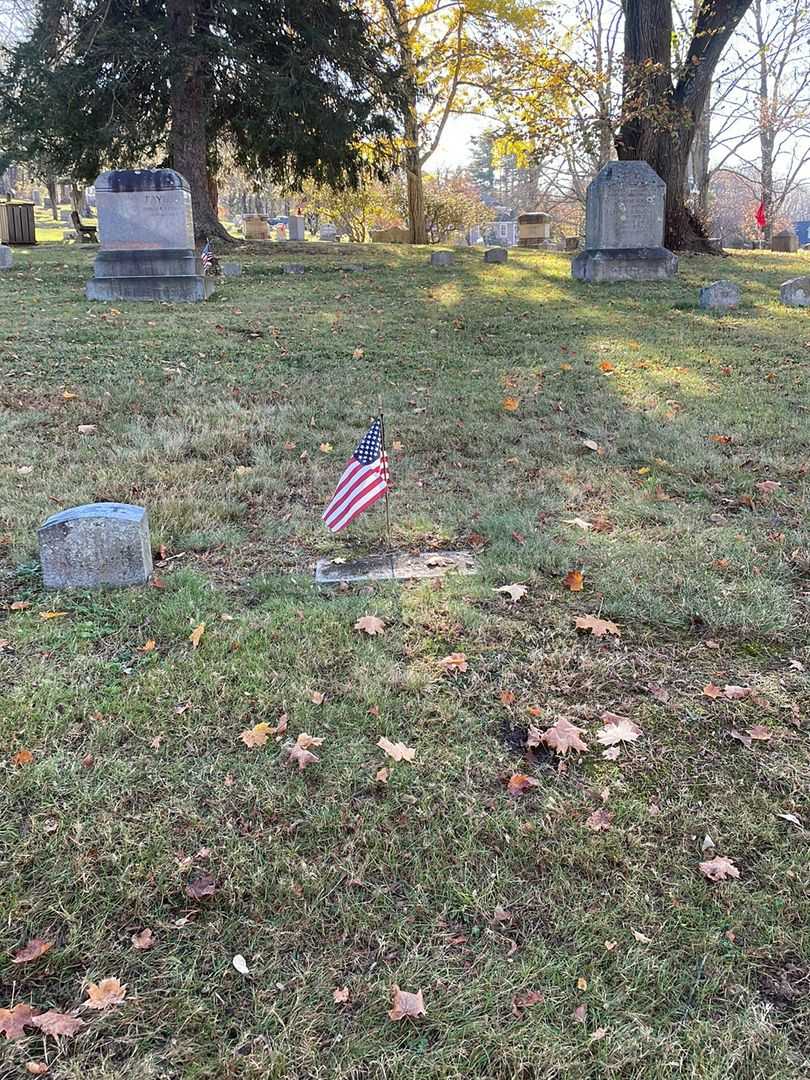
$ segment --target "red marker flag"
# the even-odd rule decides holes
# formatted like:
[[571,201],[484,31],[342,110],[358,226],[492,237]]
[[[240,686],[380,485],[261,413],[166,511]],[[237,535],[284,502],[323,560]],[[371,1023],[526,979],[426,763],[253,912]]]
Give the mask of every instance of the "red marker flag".
[[760,202],[755,215],[755,219],[757,226],[761,229],[765,229],[767,224],[764,203]]

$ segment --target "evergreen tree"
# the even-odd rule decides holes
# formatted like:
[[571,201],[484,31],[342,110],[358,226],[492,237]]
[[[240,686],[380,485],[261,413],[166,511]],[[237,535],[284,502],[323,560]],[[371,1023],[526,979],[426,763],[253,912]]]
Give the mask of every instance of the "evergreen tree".
[[390,118],[400,113],[397,75],[363,13],[352,0],[38,0],[32,36],[9,51],[0,83],[0,142],[16,160],[46,160],[78,181],[91,182],[102,169],[153,163],[172,165],[190,182],[197,235],[223,235],[211,197],[219,153],[226,145],[232,160],[257,180],[293,183],[309,178],[332,185],[355,184],[366,171],[384,175],[393,149],[395,122]]

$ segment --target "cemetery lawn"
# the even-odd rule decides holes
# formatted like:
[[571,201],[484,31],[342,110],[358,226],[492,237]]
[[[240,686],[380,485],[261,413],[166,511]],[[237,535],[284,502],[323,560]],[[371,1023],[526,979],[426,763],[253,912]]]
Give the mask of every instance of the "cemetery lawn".
[[[608,1076],[646,1080],[796,1080],[810,1063],[810,919],[808,703],[810,312],[779,307],[778,283],[809,270],[807,254],[738,253],[726,260],[685,258],[673,283],[590,287],[571,280],[567,257],[512,251],[504,268],[463,252],[450,270],[431,270],[424,250],[306,246],[306,254],[242,247],[227,255],[245,265],[205,306],[90,305],[82,298],[93,252],[50,245],[22,252],[0,282],[0,1008],[19,1003],[71,1013],[104,977],[127,984],[123,1004],[79,1014],[87,1023],[75,1037],[45,1038],[31,1026],[22,1039],[0,1042],[0,1078],[24,1077],[26,1063],[46,1061],[55,1080],[253,1080],[594,1080]],[[382,550],[382,503],[334,539],[319,518],[344,463],[382,393],[395,483],[391,509],[395,545],[407,549],[475,547],[480,574],[444,583],[318,591],[312,581],[314,560]],[[35,527],[58,509],[99,499],[148,505],[158,562],[156,586],[121,592],[43,593],[36,560]],[[526,752],[528,724],[543,730],[562,717],[582,728],[586,753]],[[723,316],[696,309],[697,287],[720,276],[741,284],[744,306]],[[605,710],[630,718],[644,733],[607,760],[597,736]],[[392,985],[424,995],[426,1017],[389,1021]],[[287,747],[303,731],[324,740],[305,772],[286,765]],[[250,750],[239,733],[285,714],[288,731]],[[712,883],[698,867],[716,855],[730,858],[740,877]],[[395,763],[375,745],[381,734],[415,749],[415,761]],[[612,621],[620,633],[594,637],[574,624],[588,614]],[[34,937],[52,944],[39,960],[13,964],[12,955]],[[385,620],[379,637],[352,628],[364,614]],[[186,888],[208,874],[214,894],[195,900]],[[537,782],[514,798],[506,790],[513,773]],[[305,276],[281,276],[282,261],[307,259]],[[441,659],[463,652],[467,670],[445,671]],[[154,947],[136,950],[131,937],[149,927]],[[516,603],[497,589],[516,582],[528,590]],[[583,571],[582,591],[565,587],[568,571]]]

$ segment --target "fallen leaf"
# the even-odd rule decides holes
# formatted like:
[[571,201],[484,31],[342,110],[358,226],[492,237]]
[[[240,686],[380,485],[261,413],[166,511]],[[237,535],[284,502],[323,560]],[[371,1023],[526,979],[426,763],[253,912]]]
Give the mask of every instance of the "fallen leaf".
[[25,601],[15,601],[10,605],[9,610],[12,611],[20,611],[25,610],[31,607],[31,602]]
[[439,665],[446,672],[454,675],[459,672],[466,672],[468,669],[467,659],[465,654],[461,652],[454,652],[439,660]]
[[585,823],[587,827],[593,831],[606,831],[610,829],[614,817],[613,813],[604,809],[598,809],[589,815]]
[[752,738],[748,733],[742,732],[736,729],[732,729],[729,733],[730,737],[740,742],[748,748],[750,749],[752,745]]
[[578,727],[563,717],[558,720],[542,734],[542,742],[558,754],[564,756],[570,749],[581,753],[589,748],[580,737],[585,733],[583,729]]
[[587,1013],[587,1005],[581,1004],[574,1010],[573,1017],[575,1021],[582,1024],[586,1023]]
[[582,439],[581,443],[584,447],[597,453],[601,453],[601,448],[597,442],[593,440],[586,439]]
[[49,1070],[49,1066],[44,1062],[30,1061],[26,1063],[26,1071],[31,1075],[45,1075]]
[[153,639],[149,639],[140,647],[140,651],[144,653],[148,653],[154,651],[156,648],[156,641]]
[[206,623],[203,621],[196,626],[190,635],[188,639],[191,643],[193,650],[197,650],[206,628]]
[[778,482],[770,480],[767,480],[756,483],[755,487],[763,494],[771,494],[780,488],[781,484]]
[[601,637],[606,634],[610,634],[618,637],[622,636],[620,630],[616,624],[609,620],[605,620],[593,615],[579,616],[575,620],[576,628],[582,630],[589,630],[593,636]]
[[505,908],[501,905],[497,905],[493,913],[491,920],[492,924],[507,924],[512,922],[513,917],[512,912]]
[[380,783],[387,784],[390,777],[391,770],[387,767],[382,767],[375,773],[375,780]]
[[359,360],[364,358],[364,349],[359,346],[353,350],[352,357],[355,360]]
[[544,732],[533,724],[529,724],[527,731],[527,735],[526,744],[527,748],[532,749],[537,747],[542,743]]
[[570,570],[566,575],[564,579],[565,586],[572,592],[578,592],[583,590],[583,584],[584,576],[582,571],[578,570]]
[[647,944],[652,944],[652,939],[640,932],[632,928],[631,927],[631,932],[636,941],[640,943]]
[[196,900],[211,896],[215,893],[217,887],[214,879],[207,871],[199,874],[185,885],[185,891],[188,896]]
[[404,991],[395,984],[392,988],[392,1008],[387,1012],[390,1019],[396,1021],[406,1018],[413,1018],[426,1015],[426,1010],[421,989],[415,993]]
[[38,959],[52,948],[52,943],[39,938],[33,938],[26,945],[15,953],[13,959],[13,963],[18,964],[29,962]]
[[733,437],[731,435],[723,434],[716,434],[709,436],[710,440],[716,443],[724,445],[730,444],[733,440]]
[[499,699],[502,705],[507,707],[515,703],[516,696],[511,690],[502,690],[499,694]]
[[602,752],[602,758],[613,761],[617,760],[620,756],[621,751],[619,745],[615,745],[603,751]]
[[538,780],[525,774],[515,773],[509,779],[507,785],[507,791],[509,795],[516,796],[524,793],[534,787],[540,786]]
[[333,445],[328,442],[324,442],[319,445],[319,450],[323,453],[329,454],[333,452]]
[[239,737],[244,744],[250,748],[265,746],[270,735],[274,730],[268,722],[258,722],[253,728],[242,731]]
[[578,977],[576,985],[577,985],[577,989],[583,992],[587,991],[588,987],[588,983],[587,979],[583,977]]
[[245,976],[249,975],[249,969],[245,957],[241,954],[235,954],[232,959],[232,964],[236,971]]
[[729,700],[744,700],[751,697],[753,693],[752,688],[733,685],[726,685],[723,690],[723,696]]
[[517,411],[520,405],[520,399],[513,397],[504,397],[501,404],[503,409],[506,411],[511,412]]
[[545,1002],[544,994],[535,990],[529,990],[514,996],[512,1000],[512,1013],[518,1019],[523,1019],[523,1010],[527,1008]]
[[11,756],[11,762],[16,768],[30,764],[34,761],[34,756],[30,750],[26,749],[22,749]]
[[382,735],[376,745],[395,761],[398,762],[405,760],[411,762],[415,760],[416,750],[408,747],[402,742],[392,742]]
[[615,940],[605,940],[604,947],[606,951],[611,952],[615,950],[617,946],[618,942]]
[[322,744],[323,739],[310,736],[306,733],[301,733],[297,738],[296,742],[288,753],[288,764],[294,762],[298,764],[299,771],[303,771],[308,765],[319,762],[320,758],[309,750],[311,746],[318,746]]
[[601,720],[605,723],[605,727],[596,733],[597,741],[604,746],[611,746],[623,742],[634,742],[643,734],[642,729],[627,718],[606,712],[601,715]]
[[358,619],[353,628],[371,636],[380,635],[385,631],[385,624],[383,620],[374,615],[367,615]]
[[715,699],[721,696],[723,692],[721,688],[710,681],[703,689],[702,693],[711,699]]
[[794,814],[790,813],[777,813],[776,816],[793,824],[797,826],[797,827],[801,827],[801,822],[799,818]]
[[77,430],[78,433],[84,435],[94,434],[98,427],[94,424],[81,424],[83,425],[78,425]]
[[84,1009],[101,1010],[117,1005],[122,1004],[126,996],[127,987],[114,977],[109,977],[101,980],[98,984],[90,982],[87,988],[88,999],[83,1005]]
[[576,517],[572,519],[564,519],[564,523],[573,525],[585,531],[590,531],[593,527],[591,523],[579,517]]
[[740,878],[740,872],[734,864],[733,860],[723,856],[717,856],[711,860],[699,863],[699,870],[709,879],[716,882],[726,880],[730,878]]
[[44,611],[39,613],[41,620],[51,620],[67,616],[68,612],[64,611],[52,611]]
[[133,946],[136,950],[143,951],[151,949],[155,944],[155,939],[151,928],[144,928],[144,929],[132,935],[131,940]]
[[[85,1026],[85,1021],[75,1016],[53,1010],[50,1010],[38,1016],[31,1022],[46,1035],[71,1037],[77,1034]],[[86,1003],[86,1007],[93,1008],[99,1008],[107,1006],[92,1006]]]
[[308,695],[311,702],[316,705],[321,705],[325,700],[326,695],[322,692],[316,691],[310,691]]
[[526,586],[518,583],[502,586],[493,590],[498,593],[507,595],[513,602],[517,602],[527,594],[528,590]]
[[752,740],[759,741],[768,741],[772,738],[773,732],[763,725],[754,725],[746,730]]
[[347,986],[340,988],[335,988],[333,992],[333,999],[335,1003],[340,1004],[348,1002],[349,998],[349,990]]
[[15,1040],[24,1036],[24,1026],[32,1026],[35,1018],[39,1014],[27,1004],[19,1003],[11,1009],[0,1008],[0,1033],[4,1033],[8,1040]]

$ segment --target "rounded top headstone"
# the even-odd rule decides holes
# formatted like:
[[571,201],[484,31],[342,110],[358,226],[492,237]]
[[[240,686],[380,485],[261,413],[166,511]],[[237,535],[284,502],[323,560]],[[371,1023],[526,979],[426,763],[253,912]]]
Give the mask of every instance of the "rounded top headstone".
[[637,185],[644,184],[665,189],[666,185],[662,179],[646,161],[612,161],[602,168],[592,183],[597,184],[608,184],[612,183]]
[[188,181],[179,173],[172,169],[127,169],[107,171],[99,175],[95,183],[96,191],[120,193],[165,191],[178,190],[191,190]]

